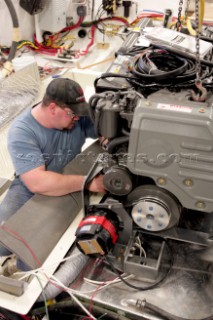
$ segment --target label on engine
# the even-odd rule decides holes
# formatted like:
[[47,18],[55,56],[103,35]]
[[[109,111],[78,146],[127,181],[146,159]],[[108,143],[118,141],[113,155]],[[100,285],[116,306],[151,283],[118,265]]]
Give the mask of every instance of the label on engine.
[[172,111],[176,111],[180,112],[191,113],[193,109],[192,107],[186,106],[177,105],[171,104],[166,104],[161,103],[157,104],[157,109],[160,109]]

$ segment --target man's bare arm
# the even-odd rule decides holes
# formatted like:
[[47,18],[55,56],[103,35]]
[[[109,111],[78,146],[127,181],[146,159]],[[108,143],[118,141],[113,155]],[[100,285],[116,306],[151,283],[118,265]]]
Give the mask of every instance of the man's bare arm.
[[[39,167],[31,170],[21,175],[20,177],[23,182],[30,191],[34,193],[37,193],[49,196],[62,196],[74,192],[82,190],[84,184],[85,176],[79,175],[68,175],[57,173],[50,171],[46,171],[44,165]],[[88,189],[93,192],[104,192],[103,177],[100,175],[93,179],[89,185]]]

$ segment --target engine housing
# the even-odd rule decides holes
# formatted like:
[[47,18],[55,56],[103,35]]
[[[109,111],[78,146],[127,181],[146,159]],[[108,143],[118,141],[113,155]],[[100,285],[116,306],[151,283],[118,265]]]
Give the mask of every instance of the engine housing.
[[212,97],[204,103],[189,100],[190,92],[186,90],[178,93],[173,93],[163,89],[149,96],[147,100],[140,99],[137,106],[134,111],[130,133],[127,163],[127,167],[133,174],[152,178],[157,186],[164,188],[173,194],[185,208],[209,212],[213,212],[213,138]]

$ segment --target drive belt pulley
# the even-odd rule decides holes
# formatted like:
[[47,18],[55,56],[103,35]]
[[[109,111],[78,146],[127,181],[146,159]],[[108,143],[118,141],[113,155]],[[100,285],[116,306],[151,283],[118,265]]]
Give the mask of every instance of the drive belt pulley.
[[145,230],[155,232],[165,230],[172,227],[178,223],[180,217],[180,213],[181,207],[178,202],[172,194],[166,190],[165,190],[154,185],[144,185],[136,188],[128,195],[127,200],[128,205],[131,205],[131,214],[134,221],[138,226]]

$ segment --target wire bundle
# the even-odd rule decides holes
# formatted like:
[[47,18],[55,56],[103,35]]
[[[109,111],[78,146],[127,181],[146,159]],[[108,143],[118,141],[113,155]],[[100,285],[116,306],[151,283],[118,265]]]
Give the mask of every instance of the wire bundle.
[[139,55],[138,55],[133,59],[133,63],[130,68],[132,72],[135,76],[139,77],[144,80],[149,81],[156,81],[167,80],[182,74],[187,70],[188,64],[187,60],[169,53],[168,51],[161,49],[153,49],[144,51]]
[[[158,48],[155,46],[153,46],[148,49],[142,48],[139,54],[139,48],[131,48],[130,52],[125,53],[128,55],[131,55],[129,66],[129,70],[133,76],[132,78],[128,77],[128,81],[134,85],[135,84],[140,85],[144,87],[149,87],[151,86],[161,88],[159,87],[185,88],[193,86],[196,78],[196,61],[192,58],[181,56],[163,48]],[[212,83],[212,61],[211,63],[212,56],[209,61],[201,60],[201,80],[203,81],[203,85],[207,87],[211,87]],[[134,55],[135,52],[138,55]]]

